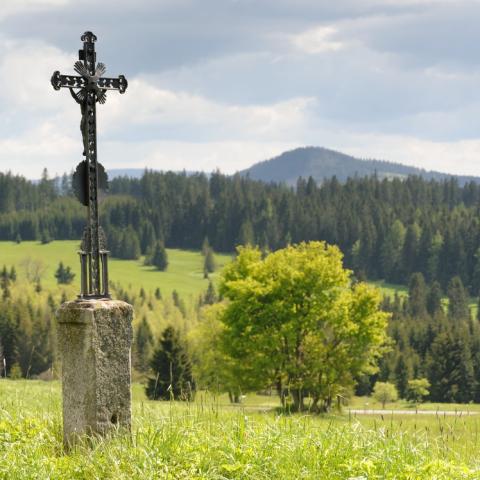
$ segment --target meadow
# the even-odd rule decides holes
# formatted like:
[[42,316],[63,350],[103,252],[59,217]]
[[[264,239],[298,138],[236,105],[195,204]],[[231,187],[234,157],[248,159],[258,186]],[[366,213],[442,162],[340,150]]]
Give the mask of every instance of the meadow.
[[[161,272],[150,266],[143,265],[144,256],[137,260],[122,260],[113,258],[109,258],[109,269],[111,281],[116,282],[125,287],[138,289],[142,287],[147,291],[154,291],[158,286],[164,293],[169,293],[175,289],[183,296],[196,296],[205,291],[208,285],[208,280],[204,279],[203,270],[204,257],[197,251],[174,249],[167,249],[169,265],[166,272]],[[20,280],[25,279],[24,268],[25,259],[39,260],[43,264],[42,286],[47,290],[51,291],[58,288],[54,275],[60,261],[69,266],[76,275],[73,286],[66,286],[67,292],[71,290],[72,294],[76,294],[80,270],[77,252],[79,245],[79,241],[65,240],[63,241],[53,241],[47,244],[42,244],[36,241],[25,241],[18,244],[13,242],[0,241],[0,269],[4,264],[8,267],[15,266]],[[371,283],[381,290],[385,295],[393,296],[396,291],[402,296],[406,296],[408,292],[405,286],[376,281]],[[213,282],[217,281],[219,272],[232,258],[233,254],[215,253],[216,271],[208,276]]]
[[[240,406],[230,405],[226,396],[199,392],[193,403],[148,401],[144,394],[143,385],[133,384],[133,423],[131,435],[124,431],[105,439],[92,438],[67,452],[62,445],[60,383],[35,380],[0,380],[0,479],[58,478],[99,479],[161,478],[172,479],[347,479],[480,479],[480,464],[477,453],[480,446],[480,405],[422,403],[421,409],[436,412],[431,415],[415,414],[417,406],[401,401],[391,404],[379,415],[352,414],[349,410],[376,410],[382,407],[372,399],[355,397],[342,411],[322,416],[306,414],[288,415],[280,411],[277,397],[248,394]],[[78,289],[77,241],[55,241],[45,245],[35,242],[0,242],[0,266],[16,267],[18,280],[12,287],[14,298],[25,293],[44,302],[49,293],[53,293],[57,302],[61,292],[74,299]],[[194,300],[207,289],[208,281],[203,276],[203,258],[199,252],[168,249],[169,267],[166,273],[144,266],[142,261],[111,260],[111,279],[130,291],[138,292],[143,287],[150,297],[156,288],[160,288],[165,298],[175,289],[187,300]],[[158,335],[161,323],[175,318],[152,299],[153,311],[146,302],[136,302],[137,319],[144,315],[149,318],[154,334]],[[35,293],[33,284],[26,282],[24,267],[26,257],[42,263],[42,293]],[[60,260],[77,274],[71,286],[57,285],[54,274]],[[216,254],[217,271],[210,278],[216,283],[221,269],[232,257],[227,254]],[[400,286],[376,282],[377,286],[390,295],[399,290],[402,296],[407,291]],[[177,322],[193,322],[189,314],[183,321],[177,313]],[[461,412],[454,416],[443,415],[443,410]],[[414,415],[400,414],[398,410],[410,410]]]
[[193,403],[147,401],[140,384],[133,387],[133,422],[131,435],[123,431],[104,439],[92,438],[67,452],[62,445],[60,383],[1,379],[0,384],[0,478],[11,479],[71,479],[158,479],[340,479],[480,479],[480,463],[478,459],[480,416],[404,416],[400,415],[354,416],[343,413],[323,416],[301,415],[282,415],[270,406],[271,399],[248,395],[243,406],[230,408],[222,399],[201,392]]
[[[167,249],[169,265],[166,272],[161,272],[152,267],[143,265],[144,257],[134,260],[109,259],[109,268],[111,280],[120,284],[125,287],[142,287],[148,291],[154,291],[157,287],[169,294],[174,288],[183,296],[195,296],[204,292],[208,285],[208,280],[204,279],[203,270],[203,264],[204,258],[199,251],[174,249]],[[74,284],[78,283],[80,270],[77,252],[79,245],[79,241],[69,240],[61,240],[45,244],[35,241],[25,241],[18,244],[13,242],[0,241],[0,269],[4,264],[9,267],[14,265],[21,279],[24,275],[22,265],[26,258],[38,259],[42,262],[44,269],[42,284],[47,290],[55,289],[57,285],[54,273],[60,261],[69,266],[76,275]],[[389,283],[382,281],[372,281],[371,284],[380,289],[383,294],[392,297],[396,292],[402,297],[408,296],[408,289],[403,285]],[[213,282],[217,281],[219,272],[233,258],[233,253],[215,253],[216,271],[208,276]],[[476,314],[476,302],[472,299],[471,307]],[[76,286],[72,291],[76,292]]]
[[[161,272],[150,266],[143,265],[143,257],[137,260],[122,260],[111,258],[109,262],[109,276],[111,281],[119,283],[125,288],[138,290],[143,287],[147,291],[153,292],[156,288],[160,288],[162,293],[169,294],[175,289],[183,297],[195,297],[204,292],[208,286],[208,280],[204,279],[203,270],[204,258],[199,251],[193,251],[173,249],[167,249],[169,265],[166,272]],[[13,242],[0,242],[0,269],[4,264],[9,268],[14,265],[20,280],[25,280],[24,263],[28,258],[40,261],[43,267],[43,273],[41,281],[43,289],[53,291],[59,288],[54,275],[60,261],[71,268],[76,275],[72,284],[64,288],[71,299],[77,294],[80,272],[77,251],[79,247],[79,241],[53,241],[47,244],[33,241],[27,241],[17,244]],[[217,270],[208,276],[215,282],[222,267],[231,260],[231,255],[225,254],[215,254]]]

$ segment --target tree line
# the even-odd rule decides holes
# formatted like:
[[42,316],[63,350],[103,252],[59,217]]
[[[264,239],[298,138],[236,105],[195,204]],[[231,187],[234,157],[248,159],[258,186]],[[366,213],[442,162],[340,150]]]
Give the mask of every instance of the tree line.
[[437,402],[455,402],[459,403],[480,402],[480,338],[479,309],[474,317],[470,308],[468,294],[459,276],[452,277],[446,289],[447,298],[443,299],[439,283],[435,281],[428,285],[421,273],[414,273],[409,283],[408,296],[396,294],[392,297],[385,296],[382,305],[382,309],[392,314],[387,331],[392,341],[391,350],[383,356],[379,363],[379,371],[373,375],[361,378],[357,387],[357,394],[363,395],[370,394],[377,381],[394,383],[400,397],[406,399],[411,395],[411,382],[426,379],[429,385],[428,399]]
[[[460,187],[454,178],[442,181],[427,181],[417,176],[404,179],[352,178],[341,184],[334,177],[318,185],[311,179],[299,179],[295,188],[256,181],[238,175],[163,173],[146,171],[141,179],[115,178],[110,183],[110,195],[101,203],[101,222],[106,232],[112,255],[122,258],[134,258],[152,253],[158,242],[167,247],[200,249],[206,237],[215,251],[233,251],[236,245],[258,245],[265,250],[275,250],[300,241],[321,240],[338,245],[344,253],[346,265],[353,268],[360,279],[384,279],[390,282],[407,284],[412,273],[421,272],[428,283],[438,281],[444,290],[452,277],[458,275],[471,295],[477,295],[480,289],[480,218],[479,214],[480,186],[472,182]],[[80,239],[85,223],[85,209],[73,198],[68,175],[53,181],[45,171],[41,182],[33,183],[12,174],[0,174],[0,240],[19,240]]]

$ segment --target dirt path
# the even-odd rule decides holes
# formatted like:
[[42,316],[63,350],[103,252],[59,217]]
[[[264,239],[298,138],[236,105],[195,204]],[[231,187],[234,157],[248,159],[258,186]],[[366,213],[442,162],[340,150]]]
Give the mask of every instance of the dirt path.
[[461,416],[478,415],[480,412],[476,411],[445,410],[392,410],[384,409],[386,410],[376,409],[349,409],[345,411],[347,411],[351,414],[356,415],[427,415],[450,416]]

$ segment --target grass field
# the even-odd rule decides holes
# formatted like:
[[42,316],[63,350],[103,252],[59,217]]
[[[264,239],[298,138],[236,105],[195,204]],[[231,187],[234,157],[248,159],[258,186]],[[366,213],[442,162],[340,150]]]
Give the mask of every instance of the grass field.
[[[208,285],[208,280],[203,278],[203,256],[197,251],[190,251],[171,249],[167,249],[169,265],[166,272],[161,272],[151,267],[143,266],[143,258],[136,261],[132,260],[126,260],[110,259],[109,266],[110,279],[114,282],[118,282],[125,287],[131,286],[137,291],[142,287],[147,291],[154,291],[158,286],[163,293],[169,293],[175,289],[183,296],[197,295],[204,292]],[[15,264],[20,280],[25,274],[22,265],[25,259],[29,257],[41,261],[45,269],[41,282],[43,287],[48,290],[56,289],[57,285],[54,275],[60,261],[72,268],[76,276],[72,286],[68,289],[74,296],[78,290],[79,274],[79,262],[77,253],[79,241],[53,241],[45,246],[38,242],[23,242],[19,244],[11,242],[0,242],[0,268],[5,264],[9,267]],[[217,272],[231,259],[231,255],[215,254]],[[210,275],[213,281],[218,277],[218,272]]]
[[[110,280],[119,283],[123,288],[132,287],[134,291],[138,291],[142,287],[147,291],[153,292],[158,286],[165,295],[176,289],[182,297],[196,299],[200,293],[204,293],[208,286],[208,281],[203,276],[203,256],[197,251],[193,251],[174,249],[167,249],[169,264],[167,272],[161,272],[152,267],[143,266],[143,257],[138,260],[129,260],[109,259]],[[43,287],[50,292],[58,289],[54,273],[60,261],[71,267],[76,276],[72,285],[61,287],[66,291],[68,298],[73,298],[78,293],[79,271],[79,263],[77,254],[78,246],[78,241],[53,241],[45,245],[31,241],[18,244],[11,242],[0,242],[0,269],[4,264],[8,267],[15,266],[20,279],[25,276],[23,264],[26,258],[38,259],[43,264],[44,270],[41,282]],[[390,284],[383,281],[374,281],[370,283],[378,288],[385,295],[392,297],[396,291],[402,297],[408,295],[408,290],[404,285]],[[216,253],[215,258],[217,271],[209,276],[216,283],[220,270],[232,259],[232,255]],[[476,299],[472,299],[470,307],[475,318],[477,310],[477,304]],[[445,308],[448,303],[445,298]]]
[[106,439],[92,439],[68,452],[63,450],[61,432],[60,385],[54,382],[0,380],[0,478],[5,479],[226,479],[377,479],[480,479],[480,463],[478,459],[480,416],[465,417],[375,416],[352,417],[340,414],[321,417],[306,415],[278,415],[275,411],[250,408],[272,400],[254,396],[246,399],[247,407],[230,408],[223,405],[223,400],[200,394],[194,403],[152,402],[145,399],[140,385],[135,385],[133,393],[133,426],[131,436],[123,431]]
[[[143,287],[147,290],[153,290],[159,286],[162,291],[168,292],[175,289],[182,295],[196,295],[206,290],[209,281],[203,278],[203,258],[198,251],[190,251],[174,249],[167,249],[169,266],[166,272],[160,272],[152,267],[143,266],[143,257],[137,261],[127,260],[110,259],[110,280],[118,282],[123,286]],[[52,289],[57,286],[54,274],[59,262],[63,261],[65,265],[70,266],[78,278],[79,274],[79,263],[77,253],[79,241],[53,241],[45,246],[38,242],[29,241],[18,244],[11,242],[0,242],[0,268],[5,264],[9,267],[14,264],[20,277],[24,275],[22,263],[28,257],[41,260],[45,268],[41,284],[47,289]],[[370,282],[380,289],[384,294],[392,296],[396,290],[402,297],[408,294],[405,286],[390,284],[380,281]],[[217,272],[209,276],[215,281],[221,268],[231,260],[232,256],[227,254],[215,254]]]

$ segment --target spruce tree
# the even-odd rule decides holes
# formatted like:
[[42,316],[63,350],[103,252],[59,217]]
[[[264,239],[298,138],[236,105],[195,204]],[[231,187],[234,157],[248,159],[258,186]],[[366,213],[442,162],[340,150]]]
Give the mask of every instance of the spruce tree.
[[432,316],[436,315],[438,312],[442,312],[442,291],[439,282],[435,281],[430,286],[427,298],[427,309],[428,313]]
[[0,360],[1,362],[5,361],[5,365],[7,374],[8,375],[13,364],[18,361],[19,345],[19,339],[21,335],[20,327],[17,323],[17,312],[11,301],[6,301],[2,306],[2,310],[0,313],[0,337],[2,341],[3,351],[3,356]]
[[131,225],[127,230],[123,233],[120,247],[119,258],[126,259],[138,259],[141,253],[140,243],[138,235]]
[[141,248],[141,254],[147,254],[152,252],[155,246],[156,242],[156,236],[154,227],[150,221],[146,221],[143,225],[140,244]]
[[417,224],[413,223],[414,224],[409,225],[406,231],[404,243],[402,251],[402,257],[401,264],[404,271],[404,279],[407,280],[412,272],[417,268],[418,262],[419,241],[420,235],[420,230]]
[[423,275],[420,273],[414,273],[411,277],[409,285],[409,312],[412,317],[424,317],[427,312],[427,290]]
[[8,278],[4,278],[2,277],[0,281],[0,287],[2,290],[2,300],[5,301],[11,297],[11,294],[9,286],[9,282]]
[[203,256],[206,256],[208,252],[210,249],[210,245],[208,237],[205,237],[202,244],[202,248],[201,251]]
[[217,302],[217,297],[215,289],[213,283],[210,281],[202,303],[207,305],[211,305]]
[[61,261],[60,261],[59,265],[55,273],[55,278],[57,279],[57,283],[60,284],[70,284],[73,280],[75,276],[75,275],[71,270],[70,266],[65,267]]
[[473,361],[468,338],[464,330],[460,328],[456,328],[453,330],[441,332],[435,339],[430,350],[428,366],[429,373],[428,378],[431,384],[430,397],[432,401],[465,403],[473,400],[475,392],[475,380],[473,368]]
[[134,365],[137,371],[144,373],[148,372],[151,351],[153,344],[153,336],[149,325],[146,316],[143,316],[141,321],[136,330],[135,335],[135,340],[134,347],[135,345]]
[[204,270],[207,274],[212,273],[214,272],[216,267],[215,262],[213,251],[211,248],[208,248],[204,261]]
[[165,271],[168,266],[168,259],[166,250],[162,242],[158,241],[156,244],[151,260],[151,264],[161,271]]
[[[403,250],[406,232],[405,228],[402,222],[396,219],[388,230],[380,250],[380,263],[383,276],[387,281],[396,281],[400,280],[401,261],[401,257]],[[359,255],[363,256],[363,248],[360,248]]]
[[10,270],[9,277],[10,281],[15,282],[17,278],[17,275],[16,270],[14,266],[12,266]]
[[192,366],[186,349],[178,331],[171,327],[167,327],[163,332],[153,355],[150,365],[153,376],[149,378],[146,393],[149,399],[158,400],[167,400],[171,399],[190,400],[194,397],[195,385],[192,374]]
[[447,288],[447,295],[449,302],[448,313],[448,317],[453,320],[466,320],[470,318],[470,313],[467,294],[464,287],[461,278],[458,276],[454,276],[450,281]]
[[395,382],[400,398],[406,398],[407,389],[409,380],[411,375],[410,371],[409,366],[406,361],[403,354],[400,354],[397,360],[394,370]]
[[480,295],[479,295],[477,303],[477,313],[476,318],[477,316],[477,321],[479,321],[480,323]]
[[172,299],[174,303],[175,306],[179,309],[182,314],[183,317],[186,317],[186,307],[184,302],[180,297],[180,296],[176,290],[174,289],[172,292]]
[[43,244],[47,244],[51,242],[52,240],[52,238],[48,229],[44,229],[41,234],[41,243]]

